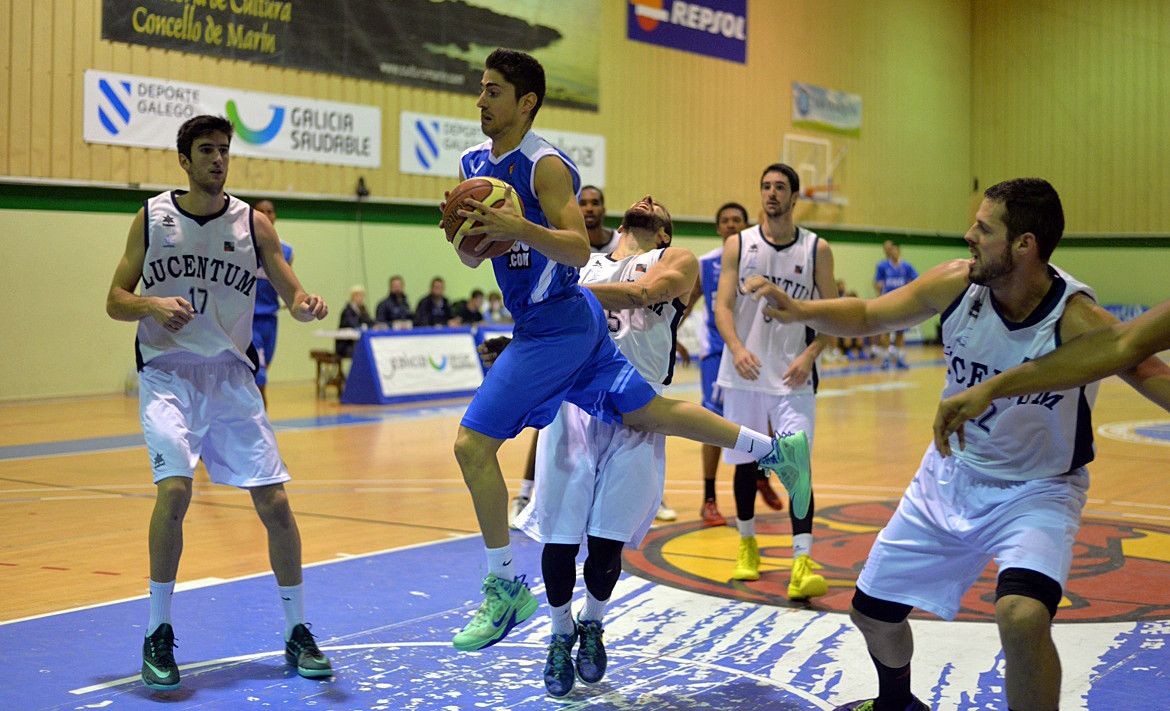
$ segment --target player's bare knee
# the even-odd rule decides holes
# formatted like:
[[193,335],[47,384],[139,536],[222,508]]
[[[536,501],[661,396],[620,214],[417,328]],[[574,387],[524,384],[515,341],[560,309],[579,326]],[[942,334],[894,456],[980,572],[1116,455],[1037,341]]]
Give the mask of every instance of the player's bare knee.
[[649,403],[638,409],[622,414],[622,424],[633,429],[641,431],[655,431],[661,417],[662,408],[668,405],[669,401],[661,396],[654,396]]
[[283,485],[277,485],[261,487],[251,490],[254,506],[261,520],[267,528],[288,529],[295,525],[287,494]]
[[1000,598],[996,604],[996,618],[1005,652],[1034,649],[1037,642],[1050,635],[1052,617],[1042,603],[1034,599],[1017,595]]
[[484,470],[495,456],[500,441],[478,433],[462,426],[457,435],[454,446],[454,453],[463,473],[465,478],[478,476],[478,473]]
[[996,616],[1002,640],[1007,648],[1010,643],[1035,640],[1050,633],[1050,626],[1062,596],[1062,586],[1055,580],[1037,571],[1021,568],[1006,568],[998,577],[996,591]]
[[175,518],[183,518],[192,496],[190,479],[183,477],[175,476],[160,480],[157,484],[156,507],[166,515]]

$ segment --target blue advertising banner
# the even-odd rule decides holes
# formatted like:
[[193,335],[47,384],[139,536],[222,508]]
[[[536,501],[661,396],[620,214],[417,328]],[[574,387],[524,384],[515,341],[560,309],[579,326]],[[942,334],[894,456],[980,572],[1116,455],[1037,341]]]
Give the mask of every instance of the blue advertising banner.
[[858,95],[829,89],[812,84],[792,82],[792,101],[793,125],[797,127],[828,131],[857,137],[860,133],[862,116],[862,97]]
[[746,63],[747,35],[747,0],[702,0],[698,2],[685,2],[681,0],[627,0],[628,39],[654,44],[742,63]]

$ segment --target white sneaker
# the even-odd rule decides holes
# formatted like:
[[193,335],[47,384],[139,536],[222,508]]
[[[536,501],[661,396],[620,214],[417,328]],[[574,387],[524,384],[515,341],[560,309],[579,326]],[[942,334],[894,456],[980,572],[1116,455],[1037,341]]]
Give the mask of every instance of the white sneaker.
[[529,502],[529,497],[516,496],[511,499],[509,509],[508,517],[509,527],[514,530],[519,530],[516,524],[516,522],[520,514]]
[[668,507],[664,502],[660,502],[656,515],[656,520],[669,522],[677,519],[677,515],[676,511]]

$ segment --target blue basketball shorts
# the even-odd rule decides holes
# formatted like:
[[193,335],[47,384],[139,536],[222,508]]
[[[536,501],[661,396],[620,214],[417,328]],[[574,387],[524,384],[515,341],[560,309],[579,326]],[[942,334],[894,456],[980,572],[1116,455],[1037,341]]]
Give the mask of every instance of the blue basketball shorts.
[[252,342],[259,359],[259,366],[255,375],[255,381],[257,385],[265,385],[267,380],[267,367],[272,361],[276,346],[277,334],[277,315],[255,315],[253,319],[252,334]]
[[702,397],[702,407],[718,415],[723,416],[723,396],[722,389],[716,385],[722,355],[721,351],[704,356],[700,361],[700,377]]
[[617,349],[610,337],[604,313],[595,297],[586,289],[565,298],[529,309],[514,329],[513,339],[488,371],[460,423],[467,428],[496,439],[510,439],[527,427],[543,428],[553,420],[562,402],[568,401],[604,421],[621,424],[621,414],[642,408],[656,396],[655,391]]

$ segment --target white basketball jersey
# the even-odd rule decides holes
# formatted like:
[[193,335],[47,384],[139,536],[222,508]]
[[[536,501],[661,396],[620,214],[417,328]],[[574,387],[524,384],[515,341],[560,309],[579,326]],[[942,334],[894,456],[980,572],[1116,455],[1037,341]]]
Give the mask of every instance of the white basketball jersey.
[[[784,384],[783,376],[790,364],[814,339],[816,333],[802,324],[783,324],[763,315],[761,302],[741,294],[737,296],[734,311],[736,333],[746,348],[757,356],[762,363],[759,378],[754,381],[743,379],[736,370],[730,349],[725,348],[716,383],[721,387],[757,391],[778,395],[814,393],[817,377],[815,365],[809,382],[791,388]],[[754,274],[764,276],[794,299],[806,301],[820,297],[815,284],[817,234],[798,226],[796,241],[784,246],[777,246],[764,239],[761,226],[757,225],[740,232],[738,285]]]
[[145,202],[145,257],[142,274],[141,296],[180,296],[189,301],[195,309],[195,318],[177,333],[172,333],[149,317],[139,320],[136,345],[139,368],[160,355],[183,352],[209,358],[228,351],[255,370],[257,362],[252,345],[252,324],[259,257],[252,234],[252,208],[247,204],[229,195],[222,212],[206,216],[191,215],[180,208],[176,200],[182,191],[169,191],[149,199]]
[[[1060,475],[1087,464],[1094,456],[1090,410],[1096,395],[1097,383],[1078,388],[995,400],[986,412],[965,424],[965,449],[954,448],[954,455],[981,473],[1008,480],[1025,480]],[[1081,292],[1095,299],[1091,289],[1056,267],[1049,267],[1054,280],[1051,289],[1031,315],[1022,323],[1009,322],[999,313],[988,287],[972,284],[942,315],[942,334],[947,371],[944,399],[1014,366],[1046,354],[1060,345],[1059,324],[1069,297]]]
[[[679,298],[644,307],[606,311],[609,332],[619,349],[643,377],[659,392],[671,382],[675,358],[676,333],[685,305]],[[661,257],[666,247],[616,260],[606,254],[594,253],[585,267],[581,269],[580,284],[635,282],[641,278]]]

